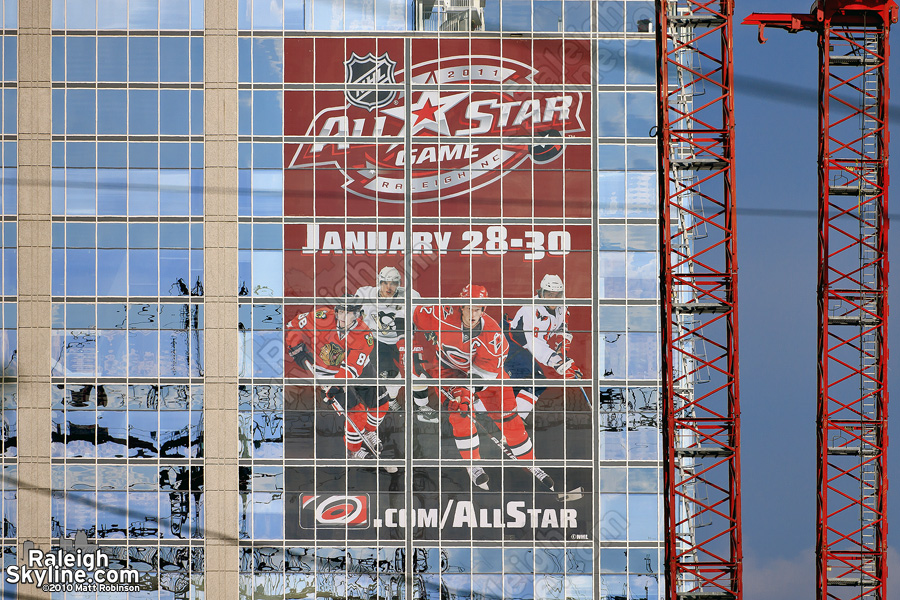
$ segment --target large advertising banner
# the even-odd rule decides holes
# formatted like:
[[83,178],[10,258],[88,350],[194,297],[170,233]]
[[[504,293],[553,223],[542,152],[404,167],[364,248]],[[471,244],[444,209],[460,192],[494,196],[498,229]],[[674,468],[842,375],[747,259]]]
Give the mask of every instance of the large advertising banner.
[[589,44],[585,40],[302,38],[285,40],[285,349],[286,539],[327,544],[412,539],[433,543],[498,541],[591,543],[594,529],[592,404],[594,271],[592,256]]

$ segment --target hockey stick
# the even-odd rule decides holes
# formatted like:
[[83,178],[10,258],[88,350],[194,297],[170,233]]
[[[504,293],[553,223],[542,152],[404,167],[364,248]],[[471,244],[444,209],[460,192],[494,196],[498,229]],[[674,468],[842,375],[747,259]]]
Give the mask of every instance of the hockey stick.
[[[329,397],[326,392],[326,398],[331,398],[331,402],[326,402],[326,404],[331,404],[337,413],[344,417],[346,423],[350,425],[354,431],[361,439],[361,441],[374,456],[377,460],[381,460],[380,451],[372,445],[363,433],[359,429],[336,399]],[[391,474],[396,473],[399,469],[395,466],[387,465],[381,465],[382,469]]]
[[[323,389],[323,393],[325,397],[325,403],[331,405],[337,413],[343,417],[345,421],[361,439],[363,444],[369,449],[376,458],[380,458],[380,452],[372,446],[355,424],[349,417],[336,399],[329,395],[327,391]],[[307,352],[304,344],[300,344],[289,350],[298,362],[302,361],[302,365],[311,373],[315,376],[316,371],[311,359],[311,355]],[[348,398],[348,390],[344,389],[345,398]]]
[[363,443],[367,448],[376,458],[380,458],[380,452],[369,442],[349,416],[336,399],[330,396],[325,393],[325,403],[331,405],[337,413],[343,417],[345,421],[361,439]]
[[[474,410],[470,410],[466,412],[469,417],[482,425],[482,429],[485,429],[485,433],[501,450],[506,457],[514,460],[518,460],[509,447],[503,442],[495,437],[491,432],[487,430],[484,424],[478,419],[473,416]],[[455,397],[452,396],[449,391],[440,386],[436,386],[446,398],[448,400],[455,400]]]
[[331,405],[338,414],[344,417],[346,423],[348,423],[353,430],[360,438],[362,442],[367,448],[376,458],[380,458],[380,453],[367,439],[352,420],[343,408],[339,404],[336,399],[332,399],[332,402],[325,402]]
[[[490,431],[485,423],[480,417],[476,411],[471,410],[466,413],[476,424],[480,423],[482,429],[488,437],[502,452],[508,458],[519,462],[519,460],[505,442],[500,440]],[[543,471],[536,467],[521,466],[521,468],[531,473],[534,478],[551,491],[555,493],[555,485],[546,483],[545,479],[549,476]],[[580,499],[583,493],[583,488],[579,487],[568,492],[557,493],[557,499],[560,501],[572,501]],[[446,390],[440,386],[436,386],[448,400],[456,399]],[[544,474],[544,479],[534,471],[537,470]],[[498,427],[495,423],[493,427]]]
[[[578,387],[578,388],[582,393],[588,405],[588,406],[592,408],[592,403],[589,397],[585,391],[583,387]],[[582,376],[577,376],[576,379],[582,379]]]
[[588,406],[592,408],[592,403],[590,399],[586,393],[583,387],[582,387],[577,388],[581,391],[588,405]]

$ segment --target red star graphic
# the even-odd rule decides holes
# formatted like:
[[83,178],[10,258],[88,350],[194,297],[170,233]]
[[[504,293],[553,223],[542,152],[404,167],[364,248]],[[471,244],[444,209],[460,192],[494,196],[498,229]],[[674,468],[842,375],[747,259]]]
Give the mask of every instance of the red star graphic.
[[417,118],[414,124],[414,126],[425,120],[430,120],[435,121],[435,114],[438,110],[439,106],[436,106],[431,103],[430,98],[426,98],[426,104],[419,109],[413,112]]

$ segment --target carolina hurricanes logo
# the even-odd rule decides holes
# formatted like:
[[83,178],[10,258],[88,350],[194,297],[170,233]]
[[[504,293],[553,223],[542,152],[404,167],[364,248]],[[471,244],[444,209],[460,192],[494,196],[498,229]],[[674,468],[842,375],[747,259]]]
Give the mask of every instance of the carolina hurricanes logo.
[[[304,135],[318,137],[316,143],[302,143],[289,150],[287,168],[338,168],[346,178],[344,189],[357,196],[384,202],[403,202],[408,190],[414,202],[425,202],[458,196],[490,184],[527,161],[542,165],[558,159],[564,150],[562,137],[586,130],[580,116],[583,101],[582,92],[563,90],[546,91],[532,86],[535,68],[507,58],[480,55],[445,57],[412,65],[409,72],[413,84],[440,84],[443,89],[413,92],[408,107],[400,89],[404,73],[395,82],[394,63],[388,55],[359,57],[354,53],[345,63],[347,87],[345,105],[319,109]],[[407,153],[402,142],[408,128],[413,141],[408,153],[413,173],[409,182],[405,177]],[[344,136],[383,138],[385,143],[350,143]],[[472,90],[470,86],[503,84],[503,91]]]
[[300,517],[300,524],[303,529],[314,529],[318,527],[368,527],[368,494],[360,495],[305,495],[301,496]]

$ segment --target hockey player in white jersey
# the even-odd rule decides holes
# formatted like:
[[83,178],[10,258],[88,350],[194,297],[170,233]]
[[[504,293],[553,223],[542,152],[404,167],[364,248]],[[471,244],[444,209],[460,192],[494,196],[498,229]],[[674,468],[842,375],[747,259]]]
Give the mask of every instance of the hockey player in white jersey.
[[[548,366],[567,379],[582,377],[582,373],[568,353],[573,336],[567,330],[568,309],[561,303],[564,296],[564,286],[560,276],[553,274],[548,274],[543,277],[535,298],[546,300],[560,299],[559,305],[537,304],[522,306],[508,323],[506,334],[510,348],[504,367],[510,378],[523,378],[546,379],[542,366]],[[524,417],[533,409],[535,403],[546,387],[527,387],[515,386],[517,411]]]
[[[389,397],[391,410],[403,410],[396,399],[403,384],[401,369],[403,348],[405,341],[406,307],[406,288],[400,286],[401,274],[397,268],[387,265],[378,272],[377,286],[365,286],[358,289],[356,293],[357,297],[371,300],[362,304],[363,316],[364,321],[375,334],[377,345],[374,355],[376,371],[380,379],[397,379],[396,385],[389,385],[386,381],[382,383]],[[411,298],[415,300],[421,296],[415,290],[410,290]]]

